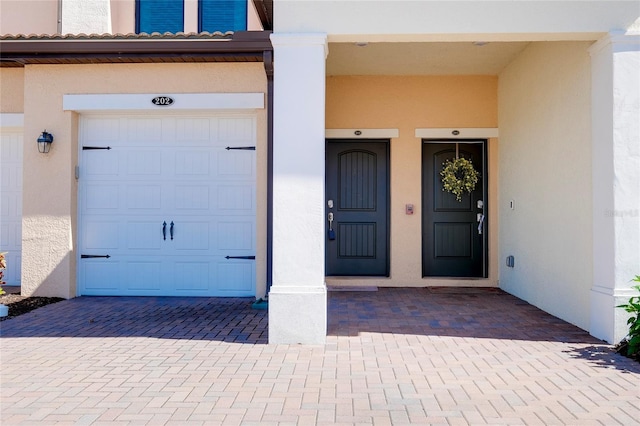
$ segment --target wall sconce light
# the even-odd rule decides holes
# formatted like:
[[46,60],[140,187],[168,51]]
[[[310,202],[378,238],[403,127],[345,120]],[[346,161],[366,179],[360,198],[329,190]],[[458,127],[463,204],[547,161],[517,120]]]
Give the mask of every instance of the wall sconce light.
[[53,135],[45,130],[42,133],[38,138],[37,141],[38,145],[38,149],[40,153],[47,153],[50,151],[50,147],[54,139]]

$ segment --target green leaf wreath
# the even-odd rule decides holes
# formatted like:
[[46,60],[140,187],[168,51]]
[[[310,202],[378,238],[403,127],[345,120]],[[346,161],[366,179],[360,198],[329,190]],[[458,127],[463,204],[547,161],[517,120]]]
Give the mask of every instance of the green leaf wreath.
[[479,173],[475,170],[471,161],[461,157],[453,160],[447,160],[443,165],[444,167],[440,174],[442,176],[443,190],[456,195],[456,201],[461,202],[461,197],[464,192],[470,193],[474,190],[478,180]]

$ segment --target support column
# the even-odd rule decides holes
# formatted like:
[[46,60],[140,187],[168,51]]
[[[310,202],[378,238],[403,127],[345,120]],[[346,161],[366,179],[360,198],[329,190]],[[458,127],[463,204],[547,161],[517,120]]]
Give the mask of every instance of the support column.
[[283,34],[271,35],[274,52],[274,110],[273,219],[273,281],[269,296],[269,342],[287,344],[323,344],[326,338],[327,320],[327,299],[324,270],[324,250],[325,112],[325,63],[327,51],[327,39],[325,34]]
[[615,306],[626,302],[633,293],[631,279],[640,272],[640,35],[625,35],[612,33],[593,45],[590,51],[592,59],[592,133],[593,183],[593,225],[594,281],[591,294],[590,334],[611,343],[618,343],[628,332],[627,319],[629,314]]

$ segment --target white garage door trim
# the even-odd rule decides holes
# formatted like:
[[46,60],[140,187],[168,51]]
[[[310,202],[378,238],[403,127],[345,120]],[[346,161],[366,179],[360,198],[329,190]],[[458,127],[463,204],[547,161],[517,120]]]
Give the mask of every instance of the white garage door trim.
[[23,158],[23,129],[24,115],[20,113],[1,113],[0,118],[0,252],[6,252],[7,269],[5,270],[4,281],[11,286],[19,286],[21,282],[22,216],[22,180]]
[[[78,294],[83,295],[219,296],[255,296],[256,280],[255,264],[256,236],[256,151],[247,148],[256,146],[256,114],[227,112],[190,114],[173,112],[162,114],[81,114],[79,137],[79,213]],[[176,224],[172,240],[172,223]]]
[[[265,104],[264,93],[225,93],[165,94],[68,94],[63,96],[63,110],[68,111],[84,112],[103,111],[146,111],[161,112],[172,111],[245,110],[263,109]],[[163,98],[157,104],[153,103],[159,98]]]
[[0,113],[0,127],[4,129],[8,130],[8,128],[19,128],[19,130],[22,130],[24,123],[24,113]]

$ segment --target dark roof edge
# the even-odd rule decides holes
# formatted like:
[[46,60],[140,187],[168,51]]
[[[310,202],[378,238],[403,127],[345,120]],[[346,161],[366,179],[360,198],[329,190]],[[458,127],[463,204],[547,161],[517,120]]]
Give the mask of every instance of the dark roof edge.
[[161,38],[121,38],[89,37],[81,39],[71,38],[60,39],[56,38],[4,39],[0,40],[0,60],[6,64],[11,61],[15,67],[17,63],[27,64],[29,59],[48,60],[54,61],[60,59],[86,57],[100,57],[104,59],[141,56],[146,57],[196,57],[223,55],[237,58],[238,61],[242,61],[243,54],[250,55],[261,54],[265,51],[273,51],[270,38],[271,31],[245,31],[225,34],[225,38],[179,38],[168,36]]
[[264,30],[273,30],[273,0],[252,0]]

